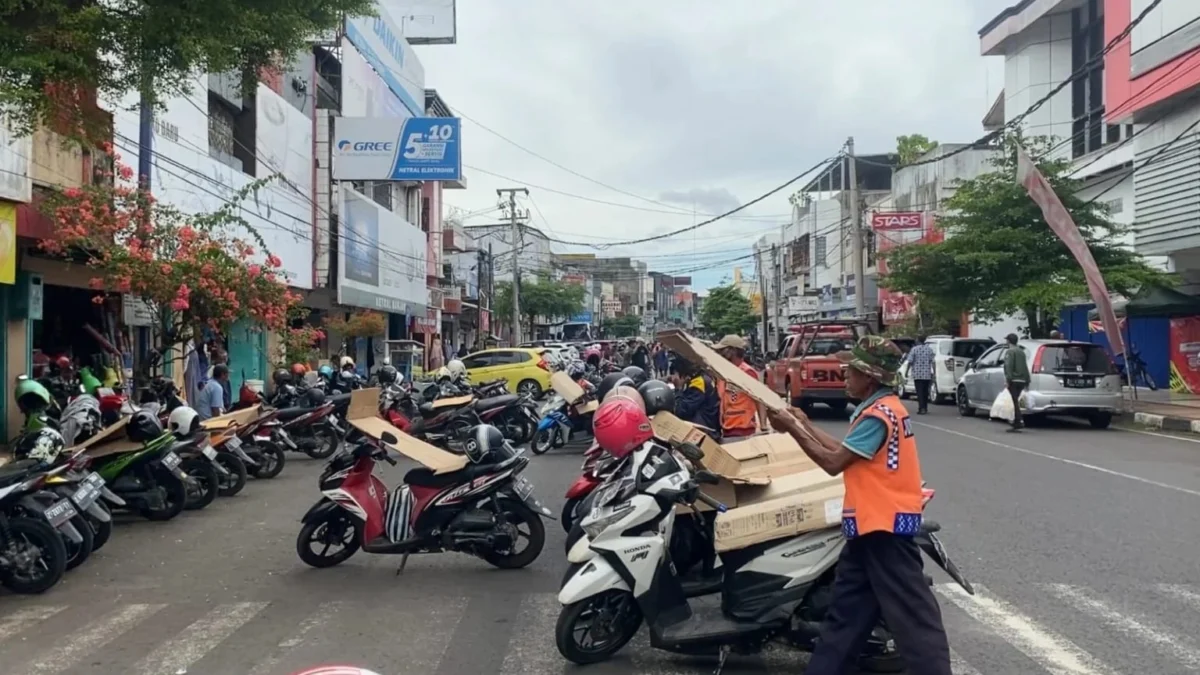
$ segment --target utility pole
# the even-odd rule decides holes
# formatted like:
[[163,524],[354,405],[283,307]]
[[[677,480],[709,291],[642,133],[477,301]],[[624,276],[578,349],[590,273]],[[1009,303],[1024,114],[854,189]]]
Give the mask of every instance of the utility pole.
[[849,184],[852,246],[853,262],[852,267],[855,277],[855,310],[856,318],[862,319],[865,315],[865,291],[862,220],[862,213],[860,205],[859,187],[857,177],[857,166],[853,136],[847,140],[846,150],[849,161]]
[[518,250],[520,246],[520,229],[518,219],[518,212],[515,199],[516,192],[520,192],[528,196],[529,192],[527,188],[514,188],[496,189],[498,196],[508,195],[508,208],[511,225],[511,245],[513,278],[512,287],[512,346],[516,346],[522,342],[520,319],[521,314],[519,301],[520,271]]
[[766,276],[765,266],[763,262],[761,249],[756,249],[756,272],[759,279],[761,304],[761,311],[762,337],[760,347],[764,356],[769,353],[768,338],[768,306]]
[[782,288],[782,262],[780,253],[780,247],[776,245],[772,245],[772,261],[774,269],[774,279],[773,283],[776,308],[775,313],[775,350],[781,346],[783,341],[782,318],[783,307]]

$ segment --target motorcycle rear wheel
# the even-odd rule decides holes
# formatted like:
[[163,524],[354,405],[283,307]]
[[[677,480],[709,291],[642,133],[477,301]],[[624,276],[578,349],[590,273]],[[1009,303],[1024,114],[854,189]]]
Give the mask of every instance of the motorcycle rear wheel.
[[[20,540],[18,546],[32,546],[40,550],[38,559],[43,565],[32,565],[32,569],[27,575],[20,575],[17,571],[10,568],[0,569],[0,584],[11,592],[19,594],[40,594],[57,584],[65,573],[67,554],[61,535],[45,519],[22,517],[9,518],[7,523],[9,536]],[[7,541],[0,544],[7,546]]]
[[[556,623],[555,633],[556,643],[561,655],[570,662],[580,665],[586,665],[608,660],[631,640],[641,627],[643,616],[631,592],[618,590],[610,590],[563,607]],[[606,632],[612,637],[590,648],[580,645],[575,634],[581,622],[589,622],[586,635],[592,633],[597,620],[605,622]]]
[[[348,514],[339,509],[329,513],[325,518],[304,524],[297,538],[297,553],[301,560],[312,567],[320,569],[336,566],[353,556],[360,549],[361,539],[359,524]],[[328,548],[331,543],[327,537],[322,537],[327,547],[320,553],[314,552],[309,544],[319,540],[318,532],[324,525],[327,534],[330,529],[336,529],[341,535],[339,539],[343,545],[342,549],[333,555],[327,555]],[[349,540],[345,539],[347,533],[351,534]]]
[[244,461],[239,457],[230,453],[223,452],[218,454],[214,461],[218,463],[228,472],[229,476],[218,475],[219,496],[230,497],[240,493],[246,484],[248,472]]
[[159,467],[155,472],[154,476],[158,487],[164,491],[164,508],[154,509],[144,507],[139,510],[140,515],[151,521],[168,521],[179,515],[185,509],[188,497],[186,484],[175,474],[164,467]]
[[322,460],[327,459],[333,455],[339,447],[341,439],[334,429],[326,427],[319,432],[316,436],[316,441],[317,445],[305,450],[306,454],[314,459]]
[[219,491],[219,476],[212,462],[206,458],[202,457],[183,460],[179,467],[199,484],[199,493],[193,493],[189,488],[187,502],[185,508],[189,510],[200,510],[205,508],[215,500]]
[[69,521],[82,536],[82,541],[77,544],[64,535],[62,537],[67,555],[66,570],[71,570],[83,564],[90,556],[94,549],[94,533],[86,518],[82,514],[78,514]]
[[262,442],[257,444],[260,456],[259,465],[253,469],[252,475],[258,479],[270,479],[279,475],[285,465],[286,455],[280,447],[272,442]]
[[500,553],[496,551],[491,551],[483,556],[488,563],[498,568],[505,569],[519,569],[527,566],[536,560],[544,547],[545,541],[545,528],[540,516],[534,512],[523,503],[510,500],[501,500],[501,506],[510,519],[509,523],[519,529],[521,525],[527,525],[529,529],[527,546],[516,553]]
[[[560,519],[564,532],[570,533],[578,520],[578,508],[584,499],[580,497],[566,499],[561,514]],[[568,553],[571,544],[567,547]]]

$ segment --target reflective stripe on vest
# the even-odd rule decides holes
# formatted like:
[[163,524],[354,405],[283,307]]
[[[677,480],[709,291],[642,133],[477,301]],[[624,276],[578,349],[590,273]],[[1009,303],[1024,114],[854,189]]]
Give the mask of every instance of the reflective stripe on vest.
[[721,409],[721,423],[723,431],[749,430],[753,432],[756,428],[757,403],[749,396],[743,392],[733,387],[729,387],[724,381],[718,381],[717,386],[720,395]]
[[861,413],[855,424],[869,416],[884,422],[886,433],[884,444],[871,460],[855,461],[843,472],[846,492],[843,514],[843,532],[847,538],[878,531],[884,531],[904,535],[916,535],[919,531],[922,519],[922,482],[916,443],[908,413],[895,394],[882,397]]

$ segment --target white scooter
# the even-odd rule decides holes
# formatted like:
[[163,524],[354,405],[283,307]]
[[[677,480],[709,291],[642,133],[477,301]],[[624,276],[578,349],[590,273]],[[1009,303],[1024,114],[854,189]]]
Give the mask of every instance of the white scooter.
[[[800,651],[812,651],[829,601],[838,557],[846,542],[839,527],[772,541],[721,554],[724,573],[720,608],[693,609],[667,555],[677,505],[701,501],[722,512],[725,507],[699,491],[699,484],[717,482],[717,476],[705,471],[691,472],[673,450],[651,441],[634,451],[629,474],[597,492],[592,512],[581,522],[594,556],[589,558],[573,547],[572,565],[558,596],[563,606],[556,627],[556,645],[567,660],[580,664],[599,662],[614,655],[637,633],[644,617],[649,625],[651,647],[677,653],[719,656],[718,674],[730,652],[757,653],[770,641],[780,641]],[[900,672],[904,665],[886,628],[878,625],[858,663],[867,672]],[[939,526],[930,522],[921,547],[969,593],[975,592],[946,555],[933,533]]]

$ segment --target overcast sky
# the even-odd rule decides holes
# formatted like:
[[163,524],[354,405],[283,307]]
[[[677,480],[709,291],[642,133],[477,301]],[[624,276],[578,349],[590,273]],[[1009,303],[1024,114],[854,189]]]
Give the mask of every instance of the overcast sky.
[[[977,31],[1010,2],[1003,0],[756,0],[747,3],[706,0],[605,0],[458,0],[458,45],[418,47],[427,83],[464,116],[464,155],[470,190],[447,192],[447,203],[473,213],[496,205],[495,188],[525,185],[531,190],[532,223],[553,238],[601,244],[676,230],[755,198],[836,152],[848,135],[854,135],[859,153],[893,151],[897,134],[920,133],[943,142],[964,142],[982,136],[981,119],[1003,86],[1002,57],[980,57]],[[693,275],[698,291],[720,282],[736,264],[752,274],[754,261],[729,261],[748,254],[753,241],[789,218],[787,189],[747,210],[744,219],[727,219],[666,240],[603,251],[572,245],[558,250],[639,256],[654,270]],[[478,126],[472,119],[555,163],[537,158]],[[404,5],[445,5],[448,0],[396,0]],[[493,223],[498,211],[469,218],[471,224]]]

